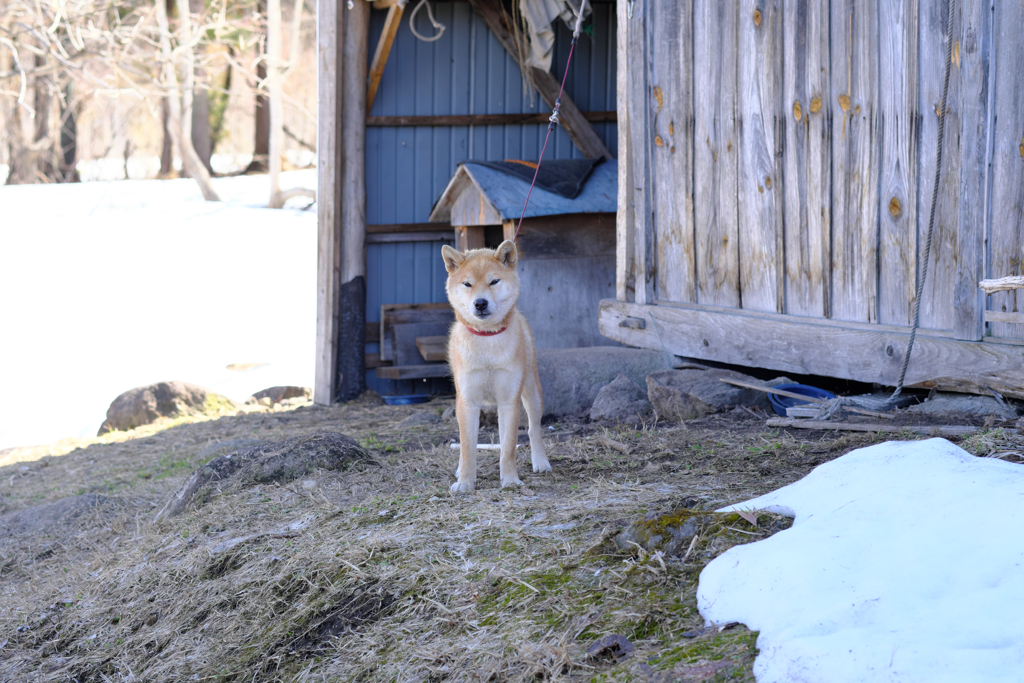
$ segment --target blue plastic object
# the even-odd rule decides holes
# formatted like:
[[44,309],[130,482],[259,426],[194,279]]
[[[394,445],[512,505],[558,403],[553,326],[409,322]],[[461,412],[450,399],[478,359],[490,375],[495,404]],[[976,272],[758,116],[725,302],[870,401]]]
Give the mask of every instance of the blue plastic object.
[[[815,398],[827,400],[836,398],[836,396],[830,392],[812,386],[797,384],[784,384],[774,387],[774,388]],[[783,417],[787,417],[787,408],[794,406],[807,404],[812,402],[770,393],[769,399],[776,413]]]
[[408,405],[425,403],[430,400],[430,395],[403,395],[401,396],[383,396],[384,400],[387,405]]

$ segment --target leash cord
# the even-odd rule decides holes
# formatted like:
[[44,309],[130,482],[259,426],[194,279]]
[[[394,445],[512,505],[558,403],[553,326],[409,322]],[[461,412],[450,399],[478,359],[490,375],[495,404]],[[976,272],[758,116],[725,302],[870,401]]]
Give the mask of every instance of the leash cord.
[[513,243],[517,240],[533,189],[536,183],[539,171],[550,136],[555,127],[560,121],[559,116],[561,99],[575,47],[581,30],[584,12],[586,5],[586,0],[582,0],[575,27],[559,93],[549,120],[548,128],[532,181],[524,203],[524,207],[513,238]]
[[952,60],[952,39],[954,8],[954,0],[948,0],[948,6],[945,72],[939,114],[937,151],[935,176],[923,262],[921,268],[921,277],[917,284],[917,288],[913,322],[909,340],[897,386],[888,403],[894,403],[903,388],[913,346],[920,321],[920,310],[928,269],[939,190],[939,184],[942,165],[947,102]]

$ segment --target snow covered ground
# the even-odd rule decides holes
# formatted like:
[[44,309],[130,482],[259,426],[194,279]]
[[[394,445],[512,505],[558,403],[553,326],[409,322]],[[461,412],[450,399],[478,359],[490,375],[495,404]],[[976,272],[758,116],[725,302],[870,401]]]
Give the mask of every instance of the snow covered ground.
[[[270,185],[265,175],[214,179],[223,203],[205,203],[194,180],[153,180],[0,187],[0,448],[48,443],[64,437],[94,436],[112,399],[125,390],[157,381],[180,380],[196,383],[241,401],[261,388],[282,384],[313,386],[316,283],[316,209],[300,210],[309,200],[296,198],[283,211],[265,209]],[[282,187],[316,187],[315,169],[284,173]],[[264,367],[240,373],[225,369],[232,363],[263,363]]]
[[917,442],[890,442],[858,450],[819,467],[801,481],[727,510],[757,508],[796,517],[792,527],[760,542],[733,548],[711,562],[701,574],[698,595],[699,612],[709,621],[720,625],[738,621],[760,632],[754,672],[760,683],[803,682],[844,683],[886,681],[937,683],[1024,681],[1024,492],[1024,466],[976,457],[940,438]]

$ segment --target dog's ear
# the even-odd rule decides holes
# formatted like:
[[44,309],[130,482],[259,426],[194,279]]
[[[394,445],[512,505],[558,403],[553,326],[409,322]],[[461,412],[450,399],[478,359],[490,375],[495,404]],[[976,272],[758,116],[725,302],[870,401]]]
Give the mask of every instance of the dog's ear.
[[442,255],[447,273],[453,273],[463,262],[466,256],[458,251],[447,245],[442,245]]
[[514,241],[506,240],[500,244],[495,253],[496,258],[507,267],[511,269],[515,269],[518,259],[518,253]]

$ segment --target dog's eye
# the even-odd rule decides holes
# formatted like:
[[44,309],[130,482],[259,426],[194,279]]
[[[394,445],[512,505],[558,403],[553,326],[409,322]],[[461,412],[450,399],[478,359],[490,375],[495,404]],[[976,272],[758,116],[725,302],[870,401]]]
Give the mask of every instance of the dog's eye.
[[490,282],[490,286],[493,286],[500,282],[500,280],[499,279],[495,279]]
[[471,283],[467,281],[463,283],[465,287],[471,287]]

